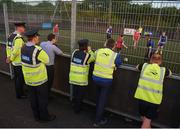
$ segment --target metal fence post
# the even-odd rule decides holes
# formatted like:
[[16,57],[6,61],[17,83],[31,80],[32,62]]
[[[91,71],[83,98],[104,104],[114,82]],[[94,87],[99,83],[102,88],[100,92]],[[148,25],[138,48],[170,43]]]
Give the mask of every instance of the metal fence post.
[[[74,50],[76,45],[75,46],[76,40],[76,11],[77,5],[76,4],[76,0],[72,0],[71,13],[71,54],[72,54]],[[70,100],[72,100],[73,96],[73,87],[71,84],[70,89]]]
[[111,19],[112,9],[112,0],[109,0],[109,10],[108,15],[109,21],[108,22],[110,27],[111,23]]
[[[4,18],[5,28],[6,40],[6,42],[9,36],[9,22],[8,17],[7,4],[5,3],[3,3],[3,8]],[[12,80],[13,76],[12,66],[13,65],[9,64],[9,68],[10,72],[9,70],[11,78]]]

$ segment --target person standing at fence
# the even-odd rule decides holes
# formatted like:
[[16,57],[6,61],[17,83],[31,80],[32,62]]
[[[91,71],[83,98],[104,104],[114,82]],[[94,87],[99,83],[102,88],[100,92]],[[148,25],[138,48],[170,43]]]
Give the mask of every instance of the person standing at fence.
[[122,49],[122,47],[125,47],[126,49],[129,48],[125,45],[124,40],[124,35],[119,35],[119,36],[116,42],[116,50],[118,54]]
[[122,63],[121,58],[119,53],[116,53],[114,52],[115,48],[115,41],[111,38],[107,40],[106,47],[104,48],[98,49],[95,53],[95,64],[93,72],[93,81],[97,88],[97,97],[96,112],[96,116],[94,126],[97,127],[98,127],[107,123],[107,119],[104,116],[104,110],[109,92],[112,85],[113,77],[113,72],[117,66],[118,68]]
[[157,117],[158,113],[158,109],[160,104],[161,104],[163,96],[163,84],[164,78],[171,75],[171,71],[170,70],[160,66],[162,63],[162,56],[158,54],[153,54],[150,60],[150,63],[145,63],[137,66],[137,69],[141,72],[138,84],[138,86],[135,93],[135,98],[138,99],[139,103],[139,112],[143,121],[141,128],[151,128],[151,121]]
[[82,107],[82,103],[84,95],[85,95],[88,83],[89,68],[89,64],[95,60],[94,57],[94,52],[91,50],[89,44],[88,46],[89,41],[87,39],[83,39],[78,41],[79,47],[79,49],[75,50],[72,55],[71,59],[71,63],[69,77],[69,82],[73,87],[73,102],[72,100],[73,108],[75,113],[79,113],[81,111]]
[[110,39],[112,36],[112,26],[109,26],[109,28],[107,28],[106,33],[107,39]]
[[156,52],[157,54],[160,50],[160,54],[162,54],[163,49],[167,42],[167,39],[166,32],[162,32],[162,36],[161,34],[159,41],[158,42],[158,48]]
[[48,54],[50,62],[49,60],[49,63],[46,65],[48,77],[48,82],[49,94],[50,96],[50,92],[53,84],[54,76],[54,65],[55,55],[61,55],[64,53],[54,44],[57,42],[57,38],[56,38],[55,34],[50,33],[47,37],[48,41],[44,42],[41,42],[40,46],[41,46],[44,51]]
[[6,63],[12,63],[14,72],[15,88],[16,93],[16,97],[17,99],[21,99],[26,98],[26,96],[24,90],[24,80],[22,71],[21,60],[21,49],[24,44],[24,39],[22,35],[25,31],[25,23],[23,22],[16,22],[15,24],[14,22],[15,28],[15,32],[14,32],[9,36],[8,41],[6,46],[6,50],[7,56]]
[[57,117],[54,115],[49,115],[48,108],[47,110],[48,104],[48,91],[47,80],[48,82],[47,71],[45,65],[49,63],[49,58],[45,51],[39,46],[38,47],[39,41],[39,35],[37,30],[30,30],[25,33],[26,37],[27,35],[28,42],[22,47],[21,52],[22,69],[26,85],[28,86],[29,90],[29,98],[31,103],[31,107],[34,115],[35,120],[41,122],[45,122],[54,120]]
[[155,44],[153,40],[151,39],[152,33],[150,32],[146,32],[146,35],[145,35],[147,39],[147,43],[146,47],[147,45],[147,50],[145,56],[145,60],[144,58],[145,62],[151,61],[150,60],[150,59],[152,55],[154,52],[154,48]]
[[138,29],[134,32],[133,39],[134,45],[134,49],[138,48],[137,47],[141,36],[139,30]]

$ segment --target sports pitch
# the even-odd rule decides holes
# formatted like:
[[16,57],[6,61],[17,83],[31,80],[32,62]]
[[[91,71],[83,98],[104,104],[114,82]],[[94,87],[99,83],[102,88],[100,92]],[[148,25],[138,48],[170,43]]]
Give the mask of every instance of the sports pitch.
[[[133,48],[133,43],[132,36],[124,36],[125,43],[128,47],[128,49],[123,48],[121,52],[121,56],[123,61],[124,64],[136,65],[144,62],[144,58],[146,51],[146,39],[142,36],[138,45],[138,48],[136,49]],[[178,41],[176,41],[168,40],[163,53],[163,65],[169,68],[174,72],[172,73],[180,74],[180,42]],[[82,39],[85,38],[90,40],[90,44],[93,50],[94,49],[102,48],[106,40],[106,34],[104,33],[84,32],[78,32],[77,30],[76,35],[76,40]],[[71,40],[70,39],[71,31],[69,30],[60,30],[59,35],[60,33],[58,44],[63,51],[67,54],[70,54],[70,44]],[[42,36],[41,40],[46,40],[46,36],[53,31],[51,30],[40,30],[40,33]],[[156,46],[154,47],[157,48],[158,38],[153,38],[154,41]],[[113,34],[113,38],[116,40],[118,36],[118,34]],[[126,56],[128,58],[128,62],[123,60]]]

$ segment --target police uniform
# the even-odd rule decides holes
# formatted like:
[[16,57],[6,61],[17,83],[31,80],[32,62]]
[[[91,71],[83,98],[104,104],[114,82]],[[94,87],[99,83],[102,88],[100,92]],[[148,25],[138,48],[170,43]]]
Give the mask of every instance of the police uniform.
[[[84,50],[80,50],[78,49],[74,51],[71,58],[71,63],[69,77],[69,82],[73,87],[73,106],[74,110],[76,113],[80,112],[82,106],[81,106],[83,98],[86,92],[85,93],[88,83],[89,67],[90,67],[89,64],[94,61],[94,54],[92,50],[88,51],[90,52],[85,52]],[[85,40],[81,40],[78,42],[80,46],[84,44],[88,45],[88,40],[84,39]]]
[[115,53],[115,52],[108,48],[101,48],[95,52],[95,63],[93,73],[93,80],[97,88],[97,97],[96,112],[96,116],[94,126],[98,127],[97,126],[102,123],[106,123],[103,114],[104,114],[104,110],[106,103],[106,99],[107,101],[108,94],[112,85],[113,78],[113,74],[115,67],[119,67],[120,66],[122,62],[121,61],[120,54]]
[[[25,41],[24,40],[22,36],[19,32],[16,31],[14,32],[8,37],[8,41],[6,47],[7,58],[11,58],[10,59],[12,62],[14,73],[15,86],[16,96],[18,99],[22,98],[26,98],[25,94],[24,93],[24,80],[22,72],[21,59],[21,49],[24,44]],[[24,26],[25,28],[25,23],[21,22],[19,22],[14,24],[16,27],[20,26]]]
[[[55,119],[55,116],[50,116],[48,112],[47,105],[48,107],[48,89],[47,82],[48,78],[47,77],[47,73],[46,69],[45,64],[49,63],[49,58],[45,51],[39,46],[35,45],[35,43],[28,41],[22,48],[21,52],[22,52],[21,56],[22,64],[22,69],[26,85],[28,85],[29,89],[29,94],[31,105],[35,119],[37,120],[44,121],[50,121]],[[31,30],[27,32],[24,34],[28,37],[39,36],[38,32],[35,30]]]
[[157,117],[158,113],[158,108],[162,101],[163,95],[163,82],[165,77],[171,75],[171,71],[165,68],[166,67],[161,67],[157,64],[151,64],[145,63],[140,65],[139,64],[138,68],[141,72],[140,77],[138,84],[138,86],[136,90],[135,95],[134,97],[139,100],[139,114],[140,112],[141,116],[144,116],[149,119],[153,119]]

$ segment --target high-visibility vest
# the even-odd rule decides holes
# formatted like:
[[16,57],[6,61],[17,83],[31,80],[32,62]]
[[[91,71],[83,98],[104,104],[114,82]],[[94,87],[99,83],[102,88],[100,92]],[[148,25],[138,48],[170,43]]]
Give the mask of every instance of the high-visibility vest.
[[110,49],[108,48],[103,48],[98,50],[97,50],[96,54],[96,58],[94,68],[93,75],[97,76],[98,77],[110,79],[114,78],[113,77],[113,72],[115,68],[115,61],[117,54],[118,53],[116,53]]
[[157,64],[149,64],[145,63],[142,68],[140,77],[137,89],[135,94],[135,98],[146,101],[150,103],[156,104],[160,104],[162,102],[163,92],[163,84],[165,73],[165,68],[163,67],[161,67]]
[[44,51],[44,53],[40,51],[43,51],[41,47],[34,45],[36,46],[28,46],[24,45],[21,51],[22,69],[25,81],[26,84],[30,86],[38,86],[46,82],[47,82],[48,78],[47,77],[47,71],[45,65],[45,64],[38,60],[38,56],[41,54],[44,54],[41,56],[48,56]]
[[[21,52],[19,51],[24,44],[24,40],[22,36],[20,34],[16,34],[15,33],[11,34],[8,38],[8,40],[6,46],[6,51],[7,57],[15,56],[15,58],[12,62],[13,65],[16,66],[20,66],[21,64],[21,54],[20,56]],[[15,43],[16,39],[22,39],[23,42],[22,43],[20,46],[20,48],[14,48]],[[19,49],[16,51],[18,51],[18,55],[13,55],[13,50],[15,49]]]
[[82,86],[87,86],[88,84],[89,67],[89,64],[87,62],[90,57],[90,54],[88,53],[82,52],[84,51],[75,50],[72,55],[71,62],[69,77],[69,83],[72,84]]

